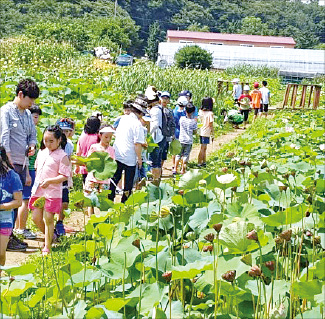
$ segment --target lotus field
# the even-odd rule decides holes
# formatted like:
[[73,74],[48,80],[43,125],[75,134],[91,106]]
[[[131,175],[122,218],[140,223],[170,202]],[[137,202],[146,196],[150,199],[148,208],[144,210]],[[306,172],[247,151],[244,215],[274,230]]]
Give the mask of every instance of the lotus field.
[[[274,118],[259,119],[240,136],[211,156],[206,169],[192,169],[180,177],[163,181],[159,187],[149,184],[131,195],[125,204],[113,203],[107,199],[108,190],[103,192],[96,198],[101,214],[93,215],[87,222],[84,216],[84,231],[63,239],[46,258],[38,253],[28,259],[25,264],[15,267],[4,266],[0,283],[0,318],[194,318],[324,318],[325,272],[324,250],[325,246],[325,170],[324,111],[276,111]],[[198,102],[205,95],[216,96],[217,82],[220,76],[230,79],[231,75],[202,71],[179,70],[175,68],[160,70],[147,62],[123,69],[95,64],[91,58],[78,59],[76,63],[67,62],[38,65],[37,72],[30,64],[20,67],[6,57],[1,57],[0,66],[8,65],[1,69],[0,97],[2,105],[13,97],[13,90],[20,77],[31,76],[39,83],[41,90],[40,104],[44,113],[41,125],[53,124],[58,117],[71,117],[77,120],[77,134],[81,133],[85,118],[93,111],[99,109],[112,120],[119,115],[122,101],[144,89],[149,83],[171,91],[174,97],[184,87],[191,89]],[[85,211],[92,202],[76,187],[70,198],[71,216],[76,211]],[[280,101],[284,87],[278,77],[268,79],[271,91],[275,91],[275,101]],[[231,106],[231,97],[224,91],[217,101],[217,107]],[[217,117],[215,130],[222,129],[221,121]],[[241,75],[243,81],[253,81],[249,76]],[[93,170],[101,173],[102,168],[94,165]]]

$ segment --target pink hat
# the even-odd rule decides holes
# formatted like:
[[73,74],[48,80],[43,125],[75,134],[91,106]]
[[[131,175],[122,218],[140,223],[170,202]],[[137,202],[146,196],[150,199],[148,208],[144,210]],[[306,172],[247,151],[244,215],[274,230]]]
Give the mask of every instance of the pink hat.
[[254,82],[254,88],[258,88],[259,87],[259,83],[258,82]]

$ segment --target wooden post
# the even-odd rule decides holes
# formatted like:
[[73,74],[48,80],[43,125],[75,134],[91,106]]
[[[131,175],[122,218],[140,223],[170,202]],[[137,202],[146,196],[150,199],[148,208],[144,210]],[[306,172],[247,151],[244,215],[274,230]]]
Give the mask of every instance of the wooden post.
[[223,81],[218,81],[218,90],[217,95],[221,94],[223,86]]
[[226,84],[227,82],[226,89],[228,93],[229,87],[229,82],[227,80]]
[[283,102],[282,108],[283,108],[288,105],[288,101],[290,93],[291,87],[293,85],[289,84],[288,84],[286,88],[286,90]]
[[307,85],[303,85],[301,97],[300,104],[299,106],[303,108],[305,107],[306,95]]
[[292,95],[291,104],[291,105],[294,110],[296,101],[297,93],[298,85],[296,84],[294,84]]
[[308,108],[310,108],[310,107],[312,96],[313,91],[314,87],[315,86],[311,85],[309,98],[308,103]]
[[319,86],[315,86],[314,96],[313,103],[313,109],[317,109],[319,105],[320,97],[321,87]]

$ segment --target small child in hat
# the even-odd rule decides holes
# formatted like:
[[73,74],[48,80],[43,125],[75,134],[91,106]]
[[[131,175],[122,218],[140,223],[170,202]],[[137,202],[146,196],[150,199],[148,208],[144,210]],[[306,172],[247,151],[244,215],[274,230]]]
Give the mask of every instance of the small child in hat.
[[261,91],[259,89],[259,84],[258,82],[254,82],[254,90],[251,91],[250,95],[252,99],[251,103],[252,107],[254,110],[254,120],[255,122],[255,118],[256,119],[260,109],[260,107],[262,95]]

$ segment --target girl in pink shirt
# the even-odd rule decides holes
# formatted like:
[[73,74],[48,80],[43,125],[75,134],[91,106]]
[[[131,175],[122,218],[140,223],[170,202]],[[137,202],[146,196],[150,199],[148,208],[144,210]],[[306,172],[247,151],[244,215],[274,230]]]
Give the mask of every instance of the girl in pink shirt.
[[[76,155],[86,157],[89,151],[90,147],[94,144],[98,142],[98,134],[101,123],[100,119],[99,118],[95,116],[90,116],[92,117],[88,118],[83,131],[77,143],[77,146]],[[75,172],[77,174],[82,174],[83,176],[83,180],[84,184],[88,173],[86,167],[84,166],[77,166]]]
[[[42,249],[43,254],[49,254],[52,242],[54,230],[54,214],[59,214],[62,207],[62,183],[67,180],[71,173],[71,169],[70,162],[64,150],[67,140],[62,130],[57,126],[48,126],[44,133],[41,145],[41,151],[39,151],[35,164],[36,174],[34,185],[32,189],[32,195],[29,202],[29,209],[31,209],[33,214],[33,220],[37,226],[45,235],[45,243],[43,251]],[[45,203],[44,204],[40,202],[38,204],[34,202],[41,198],[45,198]]]
[[[99,132],[98,139],[98,143],[91,146],[88,152],[87,156],[90,156],[94,152],[104,152],[108,153],[111,158],[115,160],[115,155],[114,148],[110,144],[113,135],[115,131],[112,127],[108,126],[103,126]],[[97,180],[94,175],[91,171],[87,176],[85,182],[84,190],[86,195],[90,195],[92,192],[99,193],[105,190],[109,190],[110,183],[110,179],[106,180]],[[93,207],[89,207],[88,213],[90,215],[94,213]]]

